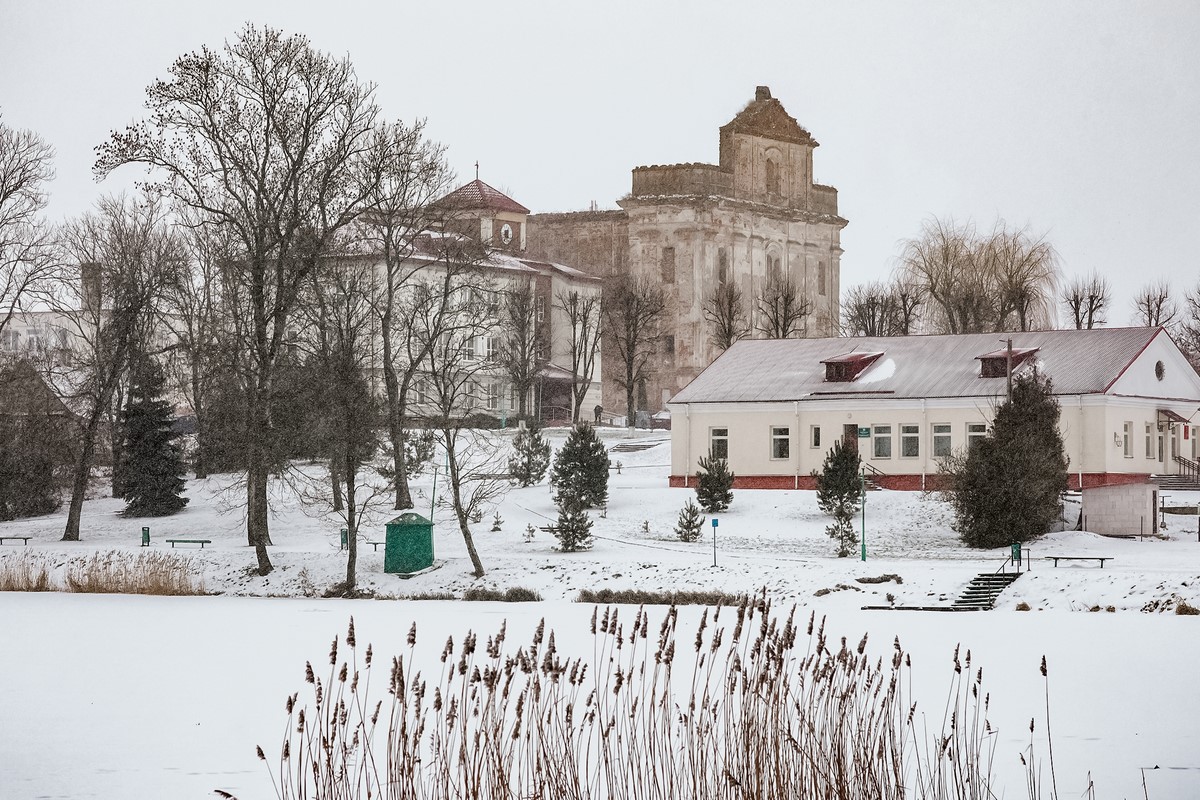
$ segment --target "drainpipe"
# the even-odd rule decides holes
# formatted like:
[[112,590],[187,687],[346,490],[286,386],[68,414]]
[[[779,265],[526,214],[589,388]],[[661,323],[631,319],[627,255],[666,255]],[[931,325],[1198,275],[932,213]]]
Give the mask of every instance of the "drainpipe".
[[[928,464],[929,452],[929,448],[922,448],[922,455],[923,453],[921,464],[922,469],[921,480],[921,488],[923,492],[926,491],[926,477]],[[922,411],[921,438],[924,438],[928,431],[926,399],[922,397],[921,401]],[[932,439],[930,439],[930,446],[932,446]]]
[[1078,404],[1080,428],[1079,435],[1079,447],[1078,451],[1079,461],[1079,465],[1077,473],[1078,477],[1078,487],[1082,495],[1084,473],[1083,468],[1085,439],[1084,418],[1084,410],[1082,404],[1082,395],[1077,395],[1077,404]]
[[690,456],[690,439],[691,435],[690,418],[690,404],[685,406],[685,460],[684,483],[685,488],[689,488],[690,467],[691,463]]
[[[800,455],[802,451],[802,447],[797,446],[796,450],[794,474],[794,489],[798,489],[798,480],[800,468]],[[798,441],[803,441],[799,439],[801,433],[800,412],[799,401],[795,401],[795,416],[796,422],[795,426]]]

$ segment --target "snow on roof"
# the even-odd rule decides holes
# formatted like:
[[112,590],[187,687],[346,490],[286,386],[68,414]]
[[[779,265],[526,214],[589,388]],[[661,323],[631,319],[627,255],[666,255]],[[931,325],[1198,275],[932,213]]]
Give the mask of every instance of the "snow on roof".
[[[1014,350],[1037,351],[1037,368],[1052,379],[1056,395],[1103,393],[1160,332],[1162,328],[1113,328],[981,334],[772,340],[741,340],[732,346],[669,402],[673,403],[773,402],[860,395],[864,396],[902,398],[993,397],[1004,393],[1006,377],[980,378],[979,352],[992,353],[999,338],[1012,338]],[[850,382],[827,382],[824,364],[877,355],[886,354],[887,369]]]

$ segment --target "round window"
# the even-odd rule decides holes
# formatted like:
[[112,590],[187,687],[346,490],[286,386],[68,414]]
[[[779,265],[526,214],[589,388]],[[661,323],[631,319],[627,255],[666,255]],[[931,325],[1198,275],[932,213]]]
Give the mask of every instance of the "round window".
[[513,239],[513,230],[510,224],[505,223],[501,228],[501,241],[506,245],[511,243]]
[[1161,360],[1156,362],[1155,367],[1155,373],[1156,377],[1159,381],[1163,380],[1165,373],[1165,366]]

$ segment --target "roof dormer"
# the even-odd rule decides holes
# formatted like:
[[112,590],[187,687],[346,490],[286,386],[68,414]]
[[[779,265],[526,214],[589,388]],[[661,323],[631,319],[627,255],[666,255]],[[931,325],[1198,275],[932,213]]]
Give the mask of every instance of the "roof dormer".
[[[1008,373],[1008,358],[1010,350],[1004,348],[976,357],[981,363],[980,378],[997,378],[1006,377]],[[1015,348],[1011,350],[1013,372],[1023,363],[1037,352],[1040,348],[1033,347],[1029,348]]]
[[882,351],[876,352],[853,352],[826,359],[820,362],[825,365],[826,370],[825,381],[830,382],[851,382],[860,374],[883,355]]

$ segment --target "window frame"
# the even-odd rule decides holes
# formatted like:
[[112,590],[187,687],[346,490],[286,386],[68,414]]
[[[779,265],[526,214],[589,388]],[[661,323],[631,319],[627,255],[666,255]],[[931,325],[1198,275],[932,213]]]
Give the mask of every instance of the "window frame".
[[1122,442],[1123,457],[1131,459],[1134,457],[1133,452],[1133,427],[1134,423],[1131,421],[1123,421]]
[[[931,451],[934,458],[940,458],[952,456],[953,451],[953,436],[952,432],[953,426],[951,423],[931,423]],[[939,452],[939,439],[945,438],[945,447],[944,452]]]
[[[921,438],[920,431],[920,425],[916,423],[901,423],[899,426],[900,450],[899,457],[903,459],[920,459],[920,442]],[[906,444],[911,442],[915,444],[915,451],[910,455],[906,453]]]
[[665,284],[675,284],[677,255],[675,246],[663,246],[660,251],[660,274],[661,282]]
[[[790,426],[786,425],[771,425],[769,439],[770,444],[769,451],[771,461],[786,461],[791,459],[790,448]],[[782,445],[782,455],[779,454],[779,446]]]
[[810,449],[821,449],[821,426],[817,425],[810,425],[810,434],[809,438],[810,444]]
[[1145,456],[1146,460],[1154,461],[1156,456],[1155,435],[1155,427],[1153,423],[1145,423]]
[[[872,442],[871,448],[872,460],[889,460],[893,458],[893,452],[892,443],[893,435],[892,431],[893,425],[889,423],[887,424],[873,424],[871,427],[872,434],[871,438]],[[886,443],[886,448],[887,452],[884,456],[880,454],[880,445]]]
[[976,440],[986,438],[987,434],[987,422],[966,422],[966,444],[968,453]]
[[[722,458],[728,461],[729,445],[729,426],[709,427],[709,442],[708,457],[713,458]],[[718,455],[716,445],[719,441],[722,444],[723,454]],[[718,435],[718,431],[723,432]]]

